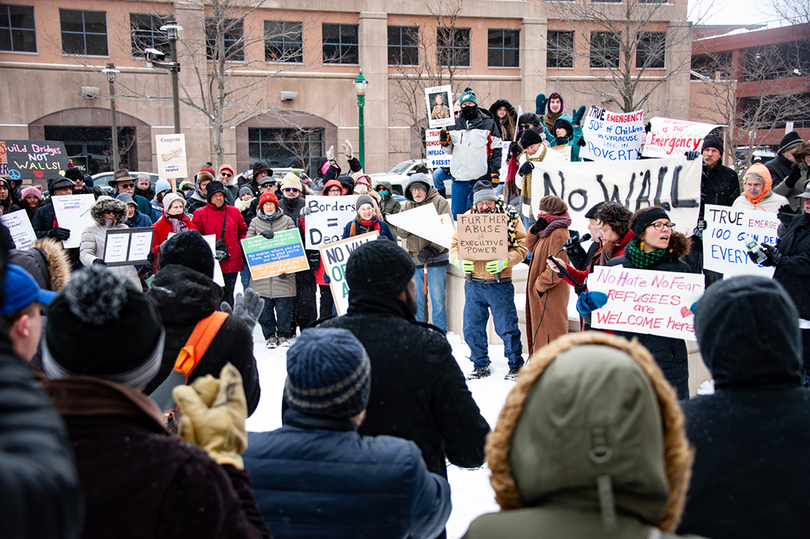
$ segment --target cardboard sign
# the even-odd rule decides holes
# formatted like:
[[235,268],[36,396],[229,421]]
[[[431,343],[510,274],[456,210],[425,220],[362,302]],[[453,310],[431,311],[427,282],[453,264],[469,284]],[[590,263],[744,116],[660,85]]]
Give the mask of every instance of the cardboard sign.
[[593,205],[606,200],[622,203],[632,211],[649,206],[659,205],[665,208],[678,230],[689,234],[696,225],[699,207],[702,164],[700,159],[689,161],[682,157],[631,161],[580,162],[572,163],[548,160],[536,162],[532,175],[532,207],[534,216],[539,214],[539,203],[543,196],[550,195],[560,196],[567,204],[572,221],[571,230],[585,231],[589,221],[583,216]]
[[507,232],[507,216],[503,213],[492,213],[488,214],[458,214],[458,257],[463,260],[484,260],[488,261],[506,259],[508,255]]
[[704,276],[699,274],[631,269],[618,266],[597,266],[588,279],[588,290],[603,292],[608,296],[607,305],[592,312],[591,323],[593,327],[691,340],[696,340],[694,329],[694,318],[690,306],[702,296],[704,289]]
[[103,261],[109,266],[135,265],[146,264],[152,248],[154,229],[150,227],[141,227],[139,228],[111,229],[106,231],[105,246]]
[[411,209],[387,216],[388,221],[395,226],[408,232],[449,249],[451,244],[454,227],[452,215],[448,214],[439,215],[431,202]]
[[763,242],[772,245],[777,243],[777,230],[781,223],[776,214],[762,211],[734,209],[726,206],[706,205],[704,215],[707,225],[703,233],[703,268],[730,276],[743,275],[758,275],[769,278],[773,276],[775,268],[756,265],[748,256],[746,244],[754,240],[758,244]]
[[298,228],[288,230],[276,232],[273,238],[269,240],[259,235],[241,240],[242,245],[251,274],[252,278],[256,280],[283,274],[287,274],[310,269]]
[[81,236],[85,228],[96,224],[94,220],[90,214],[90,210],[95,203],[95,198],[93,194],[83,194],[79,195],[70,195],[52,196],[50,199],[53,205],[58,226],[62,228],[66,228],[70,230],[70,237],[62,242],[65,249],[80,247],[81,240]]
[[346,224],[356,217],[356,202],[359,195],[348,195],[338,197],[316,196],[306,196],[306,204],[310,211],[305,217],[306,249],[317,249],[322,245],[338,241],[342,238],[343,230]]
[[0,216],[0,221],[8,229],[17,250],[23,250],[28,249],[37,238],[31,224],[30,220],[26,211],[22,210]]
[[433,168],[446,167],[450,167],[452,156],[445,153],[440,143],[440,129],[428,129],[425,131],[426,141],[426,150],[428,163],[428,167]]
[[429,127],[432,129],[456,124],[453,111],[452,92],[450,84],[443,86],[430,87],[425,89],[425,97]]
[[13,180],[28,179],[43,179],[48,180],[63,176],[68,167],[69,159],[63,143],[58,141],[22,140],[0,140],[0,176]]
[[159,179],[184,178],[188,176],[187,167],[185,136],[184,134],[172,134],[168,135],[156,135],[156,154]]
[[332,243],[319,246],[321,260],[324,266],[325,274],[330,280],[329,285],[333,297],[337,315],[341,316],[346,313],[348,306],[348,296],[349,290],[346,280],[346,264],[351,253],[359,246],[370,241],[375,241],[380,236],[376,230],[372,232],[352,237]]
[[614,113],[592,105],[582,123],[583,135],[586,145],[580,151],[580,157],[599,161],[628,161],[638,159],[641,149],[642,136],[645,131],[643,117],[643,110],[626,113]]
[[704,137],[713,130],[722,126],[717,124],[709,124],[666,118],[656,117],[651,119],[651,131],[648,135],[642,153],[643,157],[669,157],[683,154],[687,151],[700,151]]

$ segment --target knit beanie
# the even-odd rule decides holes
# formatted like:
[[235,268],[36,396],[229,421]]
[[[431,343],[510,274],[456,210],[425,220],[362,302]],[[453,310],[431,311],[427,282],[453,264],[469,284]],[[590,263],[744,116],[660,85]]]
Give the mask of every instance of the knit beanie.
[[475,206],[480,202],[488,200],[499,200],[490,182],[486,180],[480,180],[473,185],[473,202]]
[[645,230],[654,222],[659,219],[669,219],[668,215],[664,209],[659,207],[653,207],[652,209],[642,214],[637,218],[632,227],[632,230],[636,238],[641,238]]
[[84,176],[81,172],[79,168],[75,167],[69,167],[64,174],[65,177],[72,180],[79,180],[84,181]]
[[718,136],[714,134],[710,134],[705,137],[701,150],[702,151],[708,148],[714,148],[718,150],[721,156],[723,155],[723,140]]
[[206,200],[210,203],[214,194],[219,193],[225,194],[225,188],[223,184],[219,180],[215,180],[210,182],[207,186],[206,191]]
[[43,368],[50,378],[64,378],[72,376],[91,376],[142,389],[158,372],[161,366],[165,334],[157,308],[150,299],[127,280],[111,272],[107,268],[95,265],[74,273],[68,285],[49,305],[48,318],[42,349]]
[[375,205],[372,198],[368,195],[360,195],[357,200],[356,203],[356,210],[359,211],[360,207],[364,204],[369,204],[373,207],[375,207]]
[[791,131],[784,136],[780,142],[779,148],[777,151],[777,155],[781,155],[781,153],[787,150],[791,149],[800,144],[804,142],[796,131]]
[[371,365],[367,354],[361,343],[349,330],[340,328],[305,329],[287,353],[287,377],[284,390],[284,397],[289,407],[307,415],[340,419],[353,417],[366,409],[371,389]]
[[371,291],[394,297],[401,293],[412,279],[415,271],[415,264],[410,255],[395,242],[384,239],[367,242],[354,250],[349,257],[346,266],[346,281],[350,290],[350,304],[352,292],[361,291]]
[[303,190],[301,182],[297,175],[289,171],[282,179],[281,186],[282,190],[286,188],[293,188],[298,189],[299,192]]
[[259,200],[258,207],[259,210],[263,211],[263,207],[265,203],[269,202],[274,204],[277,211],[279,208],[279,202],[277,196],[273,193],[265,193],[261,195]]
[[528,112],[521,115],[518,120],[518,125],[525,124],[530,124],[536,127],[540,125],[539,117],[534,113]]
[[462,105],[467,102],[473,102],[477,107],[478,103],[477,98],[473,91],[470,87],[466,87],[460,97],[458,103]]
[[168,211],[174,201],[181,201],[185,209],[186,202],[185,198],[178,194],[174,193],[167,193],[163,199],[163,204],[164,212]]
[[227,164],[224,164],[219,167],[218,172],[220,174],[221,174],[223,170],[228,170],[232,173],[232,177],[236,175],[236,171],[235,170],[232,166]]
[[34,186],[30,186],[25,188],[21,190],[21,197],[23,200],[27,196],[32,195],[37,197],[40,201],[43,199],[42,194],[42,187],[38,185]]
[[187,230],[174,235],[163,243],[160,248],[161,254],[161,266],[165,267],[172,264],[181,265],[213,278],[214,274],[214,258],[211,248],[208,243],[197,230]]
[[249,195],[253,198],[253,191],[249,186],[245,185],[245,186],[239,189],[238,194],[240,198],[244,195]]
[[568,210],[567,204],[559,197],[551,195],[547,195],[540,200],[539,209],[547,214],[556,215],[561,215],[567,212]]
[[520,138],[520,146],[524,149],[526,149],[533,145],[542,143],[542,138],[539,133],[533,129],[525,129]]
[[169,180],[163,179],[159,179],[155,184],[155,193],[156,195],[166,191],[171,191],[171,186],[168,181]]

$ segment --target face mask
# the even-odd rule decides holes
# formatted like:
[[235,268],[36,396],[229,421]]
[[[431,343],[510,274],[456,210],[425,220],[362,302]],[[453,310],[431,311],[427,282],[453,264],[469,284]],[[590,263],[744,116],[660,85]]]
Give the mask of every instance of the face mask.
[[379,194],[382,196],[388,196],[389,192],[388,190],[382,190],[384,191],[379,191]]
[[468,106],[466,107],[462,107],[462,116],[467,120],[473,120],[477,115],[477,106]]

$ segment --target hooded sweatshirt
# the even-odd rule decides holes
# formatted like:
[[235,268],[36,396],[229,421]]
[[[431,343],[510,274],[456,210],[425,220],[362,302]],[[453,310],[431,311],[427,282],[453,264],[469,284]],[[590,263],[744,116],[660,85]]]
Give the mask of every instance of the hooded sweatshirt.
[[[562,96],[559,92],[554,92],[549,95],[546,105],[546,113],[543,119],[547,129],[552,132],[556,121],[564,112],[564,100]],[[552,97],[560,100],[561,104],[559,112],[552,112],[550,107]]]
[[[562,114],[555,122],[552,131],[553,141],[552,146],[571,146],[571,162],[580,161],[579,152],[579,143],[582,138],[582,127],[573,125],[573,121],[571,116],[567,114]],[[558,137],[556,131],[560,127],[564,127],[567,131],[567,136],[562,137]]]
[[[420,178],[415,179],[411,178],[405,188],[405,196],[407,200],[403,212],[428,204],[433,204],[438,215],[446,214],[453,220],[449,202],[443,197],[438,192],[430,183]],[[431,247],[434,253],[427,261],[428,266],[443,266],[449,264],[449,253],[447,248],[441,245],[433,243],[426,239],[408,232],[403,229],[399,229],[399,237],[404,239],[402,245],[411,256],[417,266],[421,267],[422,263],[418,261],[417,256],[422,250]],[[411,192],[411,188],[416,182],[427,186],[427,191],[425,199],[419,203],[415,201]]]

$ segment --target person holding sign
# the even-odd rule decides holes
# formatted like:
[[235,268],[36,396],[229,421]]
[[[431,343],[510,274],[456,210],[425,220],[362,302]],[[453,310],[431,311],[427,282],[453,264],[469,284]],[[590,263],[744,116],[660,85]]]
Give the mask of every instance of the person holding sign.
[[[265,300],[264,308],[258,319],[268,348],[290,347],[289,339],[293,337],[293,325],[294,303],[296,296],[296,275],[282,274],[251,281],[250,287]],[[273,239],[276,232],[294,229],[296,225],[291,218],[282,212],[276,194],[266,193],[260,197],[256,218],[252,220],[247,232],[247,238],[261,236],[268,240]]]
[[733,202],[732,208],[736,208],[777,213],[780,207],[788,204],[787,199],[783,196],[776,193],[772,190],[772,178],[770,172],[764,165],[757,163],[748,168],[743,177],[743,183],[744,193]]
[[342,239],[371,232],[376,231],[383,237],[395,242],[396,240],[386,222],[379,219],[376,214],[376,208],[373,199],[367,195],[362,195],[356,200],[357,214],[355,219],[346,224],[343,234]]
[[[102,196],[97,199],[90,212],[95,224],[85,229],[81,237],[81,242],[79,250],[81,263],[87,267],[98,265],[106,266],[104,259],[107,231],[113,229],[124,229],[129,228],[124,224],[127,214],[127,207],[125,203],[107,196]],[[110,272],[128,280],[139,290],[143,290],[135,265],[120,265],[108,268]]]

